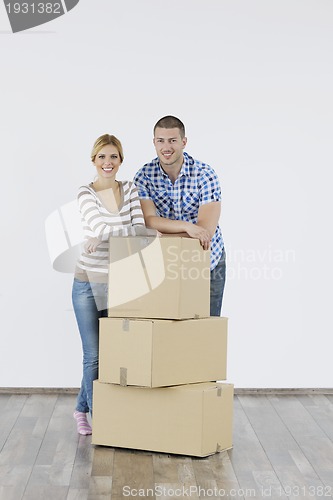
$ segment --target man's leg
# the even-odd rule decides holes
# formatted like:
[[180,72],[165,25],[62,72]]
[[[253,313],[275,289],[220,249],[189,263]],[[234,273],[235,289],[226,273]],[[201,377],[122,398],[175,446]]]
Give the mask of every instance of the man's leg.
[[224,288],[225,284],[226,274],[226,258],[225,251],[223,248],[223,252],[220,260],[216,267],[211,271],[210,292],[210,316],[221,316],[222,301]]

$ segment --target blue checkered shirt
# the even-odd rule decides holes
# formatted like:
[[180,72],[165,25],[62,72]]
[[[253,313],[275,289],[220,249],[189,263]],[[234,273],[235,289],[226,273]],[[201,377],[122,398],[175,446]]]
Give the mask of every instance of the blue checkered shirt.
[[[197,223],[198,211],[200,206],[214,201],[221,201],[221,190],[218,178],[214,170],[208,165],[194,159],[184,152],[184,161],[179,175],[174,184],[173,184],[168,176],[161,167],[158,158],[143,166],[135,175],[134,181],[138,189],[140,199],[151,199],[154,203],[159,216],[174,220],[182,220],[194,223]],[[218,225],[211,243],[211,270],[215,268],[221,257],[224,245],[221,230]]]

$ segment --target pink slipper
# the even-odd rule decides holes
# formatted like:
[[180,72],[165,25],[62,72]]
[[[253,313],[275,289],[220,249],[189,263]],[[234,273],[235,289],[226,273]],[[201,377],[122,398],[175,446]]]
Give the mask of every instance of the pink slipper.
[[92,433],[92,429],[87,419],[87,414],[82,412],[75,411],[73,415],[76,421],[77,425],[77,430],[79,434],[84,435],[91,435]]

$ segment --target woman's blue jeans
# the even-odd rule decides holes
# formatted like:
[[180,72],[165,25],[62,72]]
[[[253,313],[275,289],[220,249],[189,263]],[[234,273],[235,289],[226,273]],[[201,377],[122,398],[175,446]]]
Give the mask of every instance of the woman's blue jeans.
[[98,378],[99,337],[99,318],[107,316],[107,284],[99,283],[92,283],[80,281],[74,278],[72,293],[72,300],[75,314],[82,342],[83,356],[83,374],[81,386],[78,396],[76,410],[85,413],[90,412],[92,415],[92,399],[93,381]]
[[226,277],[226,256],[224,248],[222,254],[222,255],[216,267],[211,271],[210,288],[210,316],[221,316],[222,301]]

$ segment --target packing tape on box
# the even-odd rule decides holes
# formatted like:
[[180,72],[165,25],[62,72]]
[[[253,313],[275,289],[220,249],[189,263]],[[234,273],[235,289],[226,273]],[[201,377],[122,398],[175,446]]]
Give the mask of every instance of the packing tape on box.
[[127,368],[123,367],[120,367],[120,385],[123,386],[127,386]]
[[222,393],[222,388],[221,387],[217,387],[217,396],[220,397],[221,397]]
[[130,324],[129,319],[123,319],[123,321],[122,330],[128,332],[130,328]]

